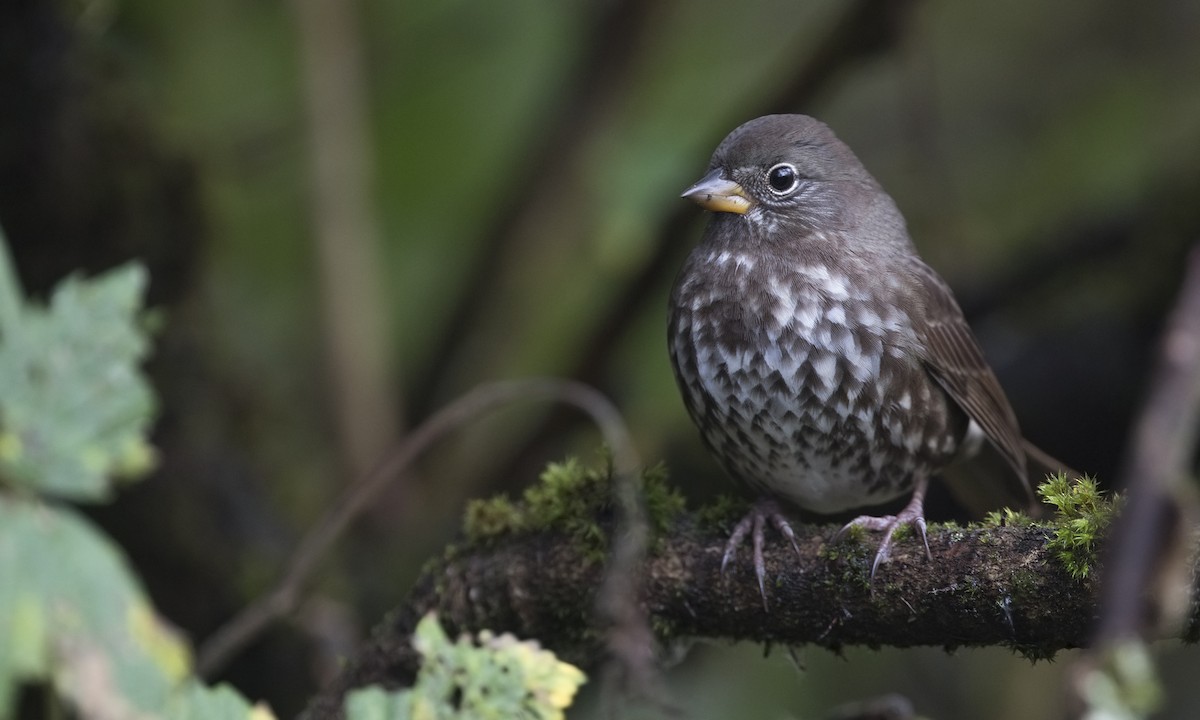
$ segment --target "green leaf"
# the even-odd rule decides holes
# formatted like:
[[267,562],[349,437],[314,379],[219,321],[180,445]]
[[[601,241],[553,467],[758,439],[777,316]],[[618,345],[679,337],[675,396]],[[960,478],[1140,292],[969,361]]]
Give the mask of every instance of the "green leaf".
[[[47,505],[36,496],[38,492],[76,499],[98,499],[111,492],[111,477],[142,475],[152,467],[155,454],[143,437],[154,410],[154,397],[138,366],[148,351],[148,338],[137,322],[147,276],[139,266],[129,264],[89,281],[70,277],[54,291],[48,308],[24,302],[0,232],[0,434],[0,720],[12,717],[17,686],[23,683],[46,683],[87,717],[269,720],[273,714],[264,706],[253,706],[229,687],[207,688],[191,677],[191,657],[186,644],[158,617],[116,546],[72,509]],[[4,483],[35,492],[6,493]]]
[[434,720],[439,717],[436,713],[429,712],[414,715],[412,694],[411,690],[387,691],[377,686],[371,686],[348,693],[344,704],[347,720],[407,720],[414,717]]
[[0,234],[0,388],[0,481],[75,500],[101,500],[111,493],[111,478],[140,476],[154,466],[154,452],[144,437],[154,411],[154,396],[139,366],[149,350],[148,338],[137,322],[147,275],[138,264],[125,265],[89,280],[70,276],[56,288],[47,307],[23,301]]
[[49,507],[35,500],[17,499],[0,493],[0,631],[0,718],[11,716],[15,685],[22,682],[50,682],[59,694],[78,707],[112,710],[115,717],[160,710],[190,669],[190,655],[184,643],[156,615],[119,552],[104,535],[72,510]]
[[165,715],[169,720],[274,720],[274,715],[267,707],[261,704],[251,706],[246,699],[227,685],[208,687],[194,680],[189,682],[172,697]]
[[374,720],[386,718],[411,718],[415,720],[503,720],[517,716],[540,720],[562,720],[565,708],[570,705],[578,688],[587,678],[576,666],[558,660],[552,652],[542,649],[534,641],[520,641],[510,634],[495,635],[485,629],[474,638],[464,635],[454,642],[449,638],[431,612],[419,622],[413,637],[413,645],[424,657],[416,682],[410,690],[391,693],[373,687],[348,695],[344,705],[347,720]]

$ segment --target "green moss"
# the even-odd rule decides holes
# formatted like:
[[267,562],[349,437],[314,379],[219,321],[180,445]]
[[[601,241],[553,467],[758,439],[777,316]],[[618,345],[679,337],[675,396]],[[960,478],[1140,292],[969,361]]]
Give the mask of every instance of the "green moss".
[[853,527],[836,541],[824,543],[817,551],[819,556],[833,566],[825,576],[825,585],[831,589],[835,588],[840,592],[853,588],[873,592],[870,570],[878,546],[874,543],[861,541],[866,534],[861,528]]
[[1026,514],[1020,511],[1009,508],[1003,508],[1002,510],[994,511],[987,513],[980,524],[984,527],[988,528],[1009,527],[1027,527],[1034,524],[1034,520]]
[[515,502],[503,496],[469,501],[464,516],[464,531],[471,544],[485,544],[501,538],[547,530],[553,528],[565,531],[585,547],[602,555],[607,544],[606,535],[599,526],[598,517],[611,510],[610,466],[606,463],[601,469],[586,468],[575,458],[568,458],[564,463],[550,463],[535,485],[526,489],[520,502]]
[[1010,646],[1014,653],[1020,654],[1023,658],[1034,664],[1041,661],[1053,662],[1057,654],[1057,650],[1034,645],[1024,644],[1014,644]]
[[[521,501],[515,502],[503,496],[469,501],[464,516],[464,531],[471,544],[488,543],[504,537],[539,532],[553,529],[567,533],[589,551],[594,551],[601,560],[608,548],[608,536],[601,522],[611,515],[613,507],[611,459],[595,466],[586,466],[574,456],[560,463],[551,463],[542,473],[538,482],[524,491]],[[663,464],[645,470],[642,478],[645,504],[651,529],[655,536],[664,532],[684,509],[684,500],[681,494],[667,483],[667,474]]]
[[473,542],[520,530],[525,520],[523,509],[504,496],[497,496],[492,498],[470,501],[465,509],[464,526],[468,539]]
[[713,529],[728,532],[751,508],[744,498],[732,495],[722,494],[714,502],[698,510],[697,514],[697,522],[700,528],[704,530]]
[[1060,473],[1038,487],[1039,495],[1057,510],[1054,526],[1054,535],[1047,545],[1064,564],[1074,579],[1082,579],[1089,576],[1096,562],[1095,543],[1119,510],[1120,498],[1115,496],[1111,500],[1104,497],[1104,493],[1098,489],[1094,478],[1086,477],[1073,481]]
[[843,555],[836,543],[823,543],[817,551],[817,555],[822,559],[828,561],[835,561],[841,559]]
[[840,536],[838,542],[845,544],[862,544],[869,536],[868,530],[860,525],[846,525],[840,532]]
[[1010,575],[1011,580],[1010,591],[1010,595],[1018,602],[1030,598],[1040,586],[1041,578],[1038,573],[1028,568],[1014,570]]
[[685,510],[685,499],[678,489],[669,484],[666,466],[661,462],[643,471],[643,479],[644,501],[651,529],[656,537],[666,533]]
[[918,534],[912,523],[905,523],[897,525],[893,531],[892,536],[892,542],[898,544],[914,537]]
[[598,528],[583,526],[595,526],[597,515],[611,510],[612,503],[611,484],[611,467],[607,462],[602,468],[586,467],[576,458],[572,457],[561,463],[551,463],[541,475],[538,482],[525,490],[523,497],[527,531],[540,531],[555,528],[568,530],[574,535],[597,536]]

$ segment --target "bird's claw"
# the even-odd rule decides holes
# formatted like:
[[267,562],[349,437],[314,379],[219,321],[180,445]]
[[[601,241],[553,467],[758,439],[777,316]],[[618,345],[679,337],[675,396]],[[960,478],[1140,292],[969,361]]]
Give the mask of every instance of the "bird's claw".
[[920,534],[927,559],[933,560],[927,537],[927,525],[923,511],[923,502],[924,488],[922,483],[908,505],[896,515],[880,516],[863,515],[852,520],[842,527],[834,536],[835,541],[841,538],[852,526],[885,533],[873,560],[870,573],[872,584],[879,565],[889,560],[894,533],[900,526],[909,525],[915,527]]
[[800,557],[800,552],[795,534],[788,521],[774,500],[764,499],[755,503],[750,511],[735,526],[726,544],[721,564],[721,573],[724,577],[727,566],[736,554],[738,548],[749,534],[751,535],[754,569],[763,604],[765,610],[769,610],[765,586],[765,564],[763,550],[765,544],[764,533],[765,524],[769,520],[772,526],[789,540],[796,553]]

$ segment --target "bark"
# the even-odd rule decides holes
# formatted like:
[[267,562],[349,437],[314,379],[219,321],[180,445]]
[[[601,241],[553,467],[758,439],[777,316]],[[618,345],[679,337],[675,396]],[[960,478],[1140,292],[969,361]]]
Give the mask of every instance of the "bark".
[[[1045,544],[1055,531],[1050,526],[983,528],[930,527],[930,560],[914,537],[903,539],[871,583],[868,572],[878,539],[871,534],[832,541],[836,526],[796,525],[800,556],[778,537],[768,537],[767,557],[769,610],[764,611],[745,547],[723,580],[719,566],[727,533],[719,527],[702,526],[689,515],[658,541],[643,569],[644,606],[661,643],[670,643],[698,637],[794,646],[815,645],[835,650],[845,646],[1008,646],[1035,660],[1087,644],[1096,623],[1099,584],[1094,577],[1074,580]],[[375,682],[394,687],[411,683],[418,660],[407,641],[417,618],[434,609],[450,633],[488,628],[538,640],[564,658],[588,670],[603,661],[601,631],[592,623],[594,600],[604,570],[594,553],[561,534],[514,537],[490,547],[454,551],[423,573],[406,604],[377,627],[371,640],[347,665],[341,677],[312,703],[305,716],[311,719],[338,717],[342,696],[350,689]],[[1193,602],[1184,636],[1195,640],[1198,614]]]

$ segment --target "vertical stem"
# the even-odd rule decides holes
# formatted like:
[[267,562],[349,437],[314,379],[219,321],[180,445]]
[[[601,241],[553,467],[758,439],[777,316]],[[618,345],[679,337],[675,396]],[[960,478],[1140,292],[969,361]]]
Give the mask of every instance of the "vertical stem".
[[1098,638],[1101,643],[1115,643],[1144,635],[1148,629],[1144,593],[1153,588],[1152,577],[1157,572],[1174,572],[1185,578],[1191,571],[1190,563],[1171,568],[1161,568],[1163,556],[1168,554],[1175,503],[1185,502],[1182,490],[1197,443],[1197,430],[1200,426],[1200,244],[1190,252],[1182,288],[1163,335],[1151,387],[1134,427],[1124,475],[1128,504],[1114,525],[1101,607],[1102,611]]
[[387,315],[379,275],[378,243],[380,234],[374,208],[366,91],[356,4],[345,0],[294,0],[293,5],[298,24],[311,152],[312,209],[333,408],[339,443],[351,476],[365,473],[397,433],[392,354],[386,341]]

